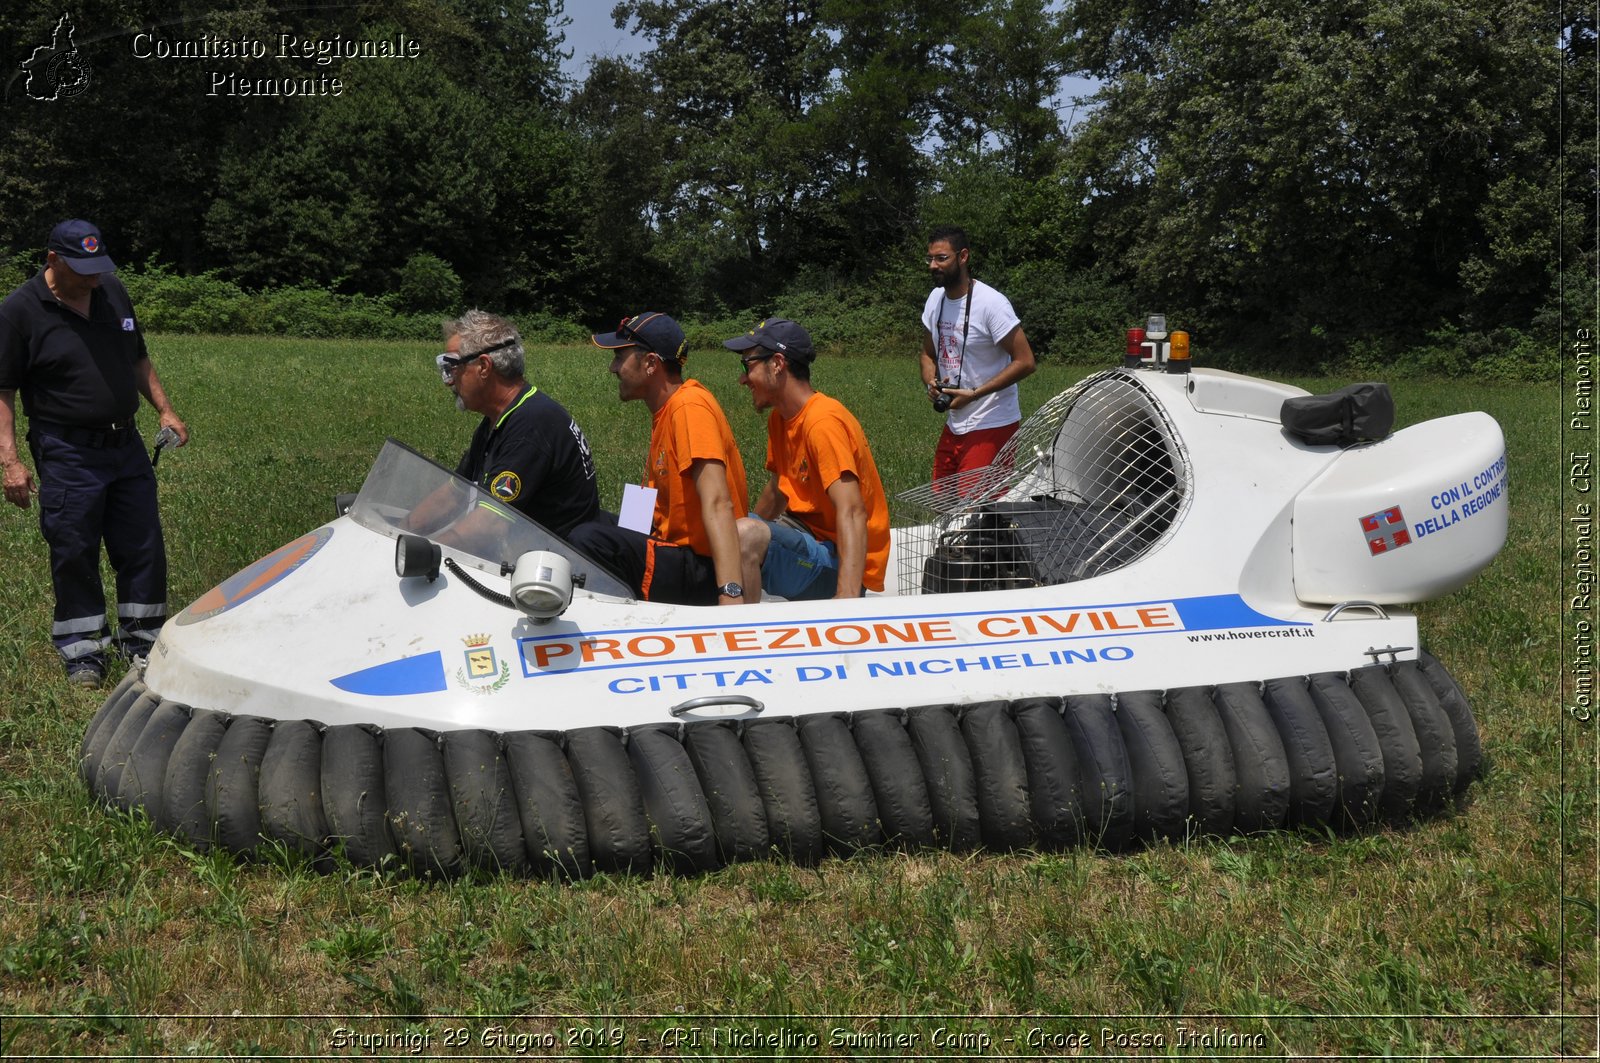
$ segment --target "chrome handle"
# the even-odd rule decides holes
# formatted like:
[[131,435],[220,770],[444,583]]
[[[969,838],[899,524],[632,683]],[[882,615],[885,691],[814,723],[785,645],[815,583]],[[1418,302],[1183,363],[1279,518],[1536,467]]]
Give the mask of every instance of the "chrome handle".
[[687,713],[701,709],[719,706],[739,706],[750,712],[759,713],[764,710],[764,704],[755,698],[743,695],[733,695],[729,694],[699,697],[687,700],[671,707],[668,712],[674,717],[680,717]]
[[1365,609],[1373,611],[1379,619],[1389,619],[1386,611],[1377,603],[1361,600],[1354,600],[1337,604],[1322,618],[1323,622],[1332,621],[1342,612],[1348,609]]

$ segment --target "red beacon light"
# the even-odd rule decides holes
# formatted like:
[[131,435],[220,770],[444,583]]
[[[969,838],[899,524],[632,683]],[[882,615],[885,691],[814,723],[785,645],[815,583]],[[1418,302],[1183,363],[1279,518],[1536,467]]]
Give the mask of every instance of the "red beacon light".
[[1126,334],[1126,345],[1124,367],[1130,369],[1137,369],[1142,363],[1142,348],[1145,340],[1146,330],[1142,328],[1129,328]]

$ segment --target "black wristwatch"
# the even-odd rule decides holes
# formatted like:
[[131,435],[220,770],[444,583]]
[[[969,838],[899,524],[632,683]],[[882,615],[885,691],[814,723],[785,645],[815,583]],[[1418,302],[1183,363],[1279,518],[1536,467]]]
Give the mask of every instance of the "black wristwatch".
[[742,597],[744,592],[741,583],[731,581],[718,587],[719,595],[725,597]]

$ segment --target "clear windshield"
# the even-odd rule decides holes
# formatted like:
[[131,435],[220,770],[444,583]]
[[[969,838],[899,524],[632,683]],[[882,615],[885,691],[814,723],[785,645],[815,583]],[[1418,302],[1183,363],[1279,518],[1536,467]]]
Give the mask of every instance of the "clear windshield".
[[445,548],[462,564],[497,576],[528,550],[556,551],[570,560],[574,577],[591,593],[624,598],[634,597],[628,586],[552,532],[463,479],[391,438],[377,457],[348,515],[360,525],[393,539],[403,534],[425,535]]

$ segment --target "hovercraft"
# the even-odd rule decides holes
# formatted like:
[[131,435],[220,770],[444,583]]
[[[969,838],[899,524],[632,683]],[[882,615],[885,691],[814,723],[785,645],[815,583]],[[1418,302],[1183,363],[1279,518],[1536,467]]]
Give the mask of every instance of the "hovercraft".
[[[277,846],[316,860],[453,876],[475,869],[538,875],[703,870],[775,854],[802,862],[873,847],[1015,848],[1129,844],[1308,825],[1345,829],[1448,810],[1483,766],[1478,729],[1460,687],[1419,644],[1417,619],[1393,607],[1450,593],[1488,564],[1506,539],[1506,444],[1497,422],[1479,411],[1361,434],[1368,409],[1345,393],[1318,398],[1283,383],[1143,359],[1146,364],[1093,374],[1042,406],[986,471],[966,482],[938,482],[900,496],[918,522],[895,529],[886,592],[855,600],[692,608],[635,600],[624,584],[553,534],[402,445],[387,441],[349,509],[215,587],[167,623],[144,668],[131,671],[94,716],[82,744],[81,773],[94,794],[197,846],[255,855]],[[436,527],[412,528],[420,508],[443,515]]]

